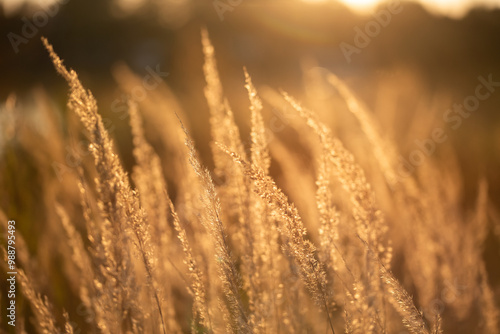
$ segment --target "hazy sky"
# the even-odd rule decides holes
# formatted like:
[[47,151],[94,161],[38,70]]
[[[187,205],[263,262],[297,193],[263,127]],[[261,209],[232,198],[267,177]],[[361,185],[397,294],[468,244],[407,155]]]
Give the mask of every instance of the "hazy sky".
[[[430,11],[454,17],[459,17],[466,13],[470,8],[476,5],[483,5],[491,8],[495,7],[500,8],[500,0],[416,0],[419,2],[424,4]],[[307,2],[315,2],[338,1],[342,2],[359,12],[368,12],[378,4],[386,1],[374,0],[300,0]],[[0,0],[0,5],[2,5],[7,13],[14,11],[18,6],[24,2],[29,2],[41,4],[47,4],[58,0]],[[115,0],[118,2],[123,2],[126,7],[134,7],[145,0]]]

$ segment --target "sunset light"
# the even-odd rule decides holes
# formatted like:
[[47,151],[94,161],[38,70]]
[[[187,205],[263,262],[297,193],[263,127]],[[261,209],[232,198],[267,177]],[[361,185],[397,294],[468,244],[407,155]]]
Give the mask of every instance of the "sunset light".
[[[467,13],[470,9],[475,7],[498,8],[500,7],[500,3],[495,0],[418,0],[417,2],[421,3],[430,11],[436,14],[444,15],[457,18],[461,17]],[[383,5],[388,2],[400,2],[404,5],[405,1],[397,1],[399,0],[391,1],[367,0],[337,0],[346,5],[356,12],[363,14],[368,14],[378,7]],[[305,2],[314,3],[333,1],[338,1],[336,0],[304,0]]]

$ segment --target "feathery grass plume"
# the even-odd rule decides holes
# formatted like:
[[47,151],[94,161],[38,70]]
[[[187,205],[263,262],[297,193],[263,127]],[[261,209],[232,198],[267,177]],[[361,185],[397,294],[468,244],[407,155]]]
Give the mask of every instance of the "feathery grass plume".
[[339,234],[338,230],[339,218],[335,208],[332,204],[333,198],[329,179],[331,174],[330,165],[329,165],[326,157],[328,153],[324,153],[320,158],[317,175],[317,179],[316,183],[317,187],[316,200],[319,214],[320,226],[320,230],[319,230],[322,260],[325,264],[327,268],[331,268],[335,272],[339,270],[337,262],[338,262],[336,251],[336,245],[339,239]]
[[320,228],[318,224],[319,220],[317,209],[317,205],[315,200],[316,190],[315,182],[316,178],[314,164],[310,163],[309,156],[314,157],[320,149],[317,144],[316,136],[307,131],[309,129],[299,117],[287,107],[288,103],[284,99],[280,93],[266,86],[262,86],[260,90],[261,95],[273,107],[273,115],[269,121],[270,129],[280,132],[283,130],[288,131],[296,131],[298,135],[293,139],[297,142],[289,146],[286,140],[282,139],[277,134],[270,132],[266,133],[269,137],[269,147],[272,157],[277,163],[282,174],[277,177],[277,183],[282,182],[282,187],[301,214],[304,223],[308,228],[311,234],[311,238],[317,239],[316,231]]
[[[132,231],[136,236],[139,249],[156,304],[160,319],[162,332],[166,333],[167,329],[162,308],[162,297],[164,290],[159,283],[160,279],[157,264],[157,259],[161,258],[158,253],[160,247],[168,247],[168,229],[165,228],[166,220],[166,188],[163,178],[159,158],[154,152],[151,146],[146,142],[142,127],[142,121],[138,113],[137,106],[133,101],[129,103],[130,122],[132,130],[134,147],[134,155],[138,163],[134,171],[134,176],[137,184],[143,196],[140,202],[138,192],[132,191],[133,201],[135,205],[128,213],[132,223]],[[153,243],[151,239],[151,228],[150,221],[154,221],[155,233],[159,234],[160,239]],[[138,205],[141,201],[145,208],[149,208],[151,216],[146,217],[146,211]],[[155,204],[157,200],[159,203]]]
[[[429,305],[436,296],[438,292],[439,269],[438,256],[438,237],[444,230],[444,222],[439,222],[439,226],[435,226],[437,222],[429,209],[430,205],[427,195],[419,189],[420,196],[416,197],[412,196],[406,196],[404,192],[402,196],[395,196],[395,208],[397,208],[398,217],[403,221],[411,221],[413,224],[407,224],[405,228],[401,228],[397,231],[403,235],[402,239],[407,241],[403,248],[404,255],[407,258],[406,265],[413,281],[416,286],[419,293],[419,301],[421,305]],[[445,235],[444,237],[448,238],[452,235]]]
[[[247,157],[240,138],[238,128],[235,123],[233,114],[226,99],[224,97],[221,83],[218,72],[213,48],[206,29],[202,29],[202,42],[205,61],[203,67],[206,83],[205,94],[210,110],[210,121],[212,137],[213,142],[223,143],[244,157]],[[213,144],[212,148],[216,169],[220,169],[219,173],[233,174],[229,171],[233,169],[232,161]]]
[[[101,332],[105,334],[112,333],[113,328],[109,325],[116,322],[116,315],[117,309],[114,303],[113,297],[105,287],[106,281],[106,272],[102,270],[106,263],[109,259],[108,254],[114,254],[110,250],[110,244],[111,236],[109,235],[112,231],[107,220],[102,221],[92,217],[92,209],[97,207],[96,202],[92,202],[93,198],[87,190],[88,187],[84,179],[84,173],[81,167],[77,169],[79,179],[78,186],[80,197],[80,204],[83,210],[83,216],[86,224],[87,232],[87,237],[91,245],[89,251],[92,264],[87,274],[92,271],[94,275],[90,289],[94,289],[94,293],[88,296],[80,294],[81,299],[87,309],[92,311],[95,316],[94,322]],[[83,266],[82,270],[86,270]]]
[[[315,185],[316,177],[309,163],[303,159],[301,155],[289,149],[284,140],[275,138],[269,146],[271,154],[273,158],[279,166],[282,174],[281,177],[283,180],[283,189],[297,208],[301,214],[301,217],[312,233],[318,229],[319,218],[317,210],[317,204],[315,199],[316,193],[316,189]],[[310,237],[317,237],[313,233]]]
[[376,251],[371,248],[369,244],[358,235],[359,240],[360,239],[367,251],[368,256],[372,256],[379,265],[379,271],[381,279],[385,284],[385,288],[389,295],[387,298],[403,319],[403,323],[410,332],[415,334],[419,333],[426,334],[430,334],[428,327],[424,320],[423,315],[416,307],[412,298],[401,284],[397,280],[389,269],[387,269],[378,257]]
[[[334,138],[327,127],[310,111],[304,108],[287,94],[283,93],[284,98],[300,115],[319,137],[327,161],[333,165],[333,169],[345,191],[350,195],[350,199],[353,209],[353,214],[356,224],[356,233],[360,236],[361,240],[365,240],[384,266],[390,267],[392,252],[391,247],[384,245],[383,240],[388,228],[376,203],[374,193],[366,179],[363,169],[356,163],[354,158],[338,139]],[[362,320],[364,324],[363,330],[371,333],[374,329],[373,325],[377,319],[382,326],[385,322],[385,313],[383,287],[378,274],[379,268],[379,263],[366,256],[364,273],[366,278],[361,282],[366,286],[362,290],[366,295],[357,292],[361,297],[354,300],[359,302],[365,298],[376,301],[383,313],[379,313],[377,308],[372,307],[366,310],[363,301],[357,308],[372,314],[368,317],[364,316]]]
[[17,268],[17,277],[19,281],[22,293],[30,303],[32,309],[36,319],[37,320],[36,327],[39,333],[44,334],[54,334],[61,333],[61,330],[57,327],[57,323],[50,303],[49,302],[47,297],[42,298],[40,294],[33,287],[31,280],[25,274],[24,270]]
[[[180,330],[172,318],[175,318],[175,309],[171,299],[172,294],[170,287],[161,287],[159,282],[167,278],[168,269],[166,265],[169,261],[161,261],[157,264],[155,259],[161,259],[169,256],[168,250],[171,245],[171,232],[167,218],[167,192],[160,159],[146,140],[140,116],[135,102],[129,100],[129,107],[130,123],[132,130],[134,148],[133,152],[138,164],[134,166],[133,177],[138,189],[141,203],[147,215],[148,228],[141,226],[137,226],[138,230],[136,233],[143,234],[143,247],[150,249],[143,252],[145,268],[152,286],[153,292],[162,321],[167,317],[168,329],[163,322],[164,331],[176,331]],[[169,298],[165,301],[161,296],[163,291]],[[162,309],[167,310],[168,314],[163,315]]]
[[186,136],[186,145],[189,150],[190,162],[194,170],[199,177],[199,181],[205,188],[201,195],[201,199],[205,209],[201,214],[200,220],[209,233],[215,248],[216,259],[219,272],[219,278],[222,282],[231,320],[230,323],[231,327],[234,332],[248,333],[252,332],[240,293],[242,285],[240,277],[233,260],[221,218],[221,210],[220,201],[212,179],[208,170],[202,166],[198,159],[194,144],[183,124],[181,124]]
[[492,289],[488,282],[488,277],[486,269],[484,263],[481,263],[479,270],[479,288],[480,294],[478,302],[485,328],[487,333],[496,334],[500,333],[499,324],[499,320],[500,312],[495,299],[495,294]]
[[347,309],[345,306],[344,308],[345,328],[344,334],[351,334],[355,333],[352,323],[352,319],[351,316],[347,310]]
[[93,303],[91,299],[95,292],[93,289],[94,274],[91,261],[84,245],[83,240],[73,224],[70,223],[70,219],[65,209],[57,202],[55,208],[67,237],[68,242],[71,249],[71,261],[77,266],[80,275],[78,284],[80,288],[79,292],[79,296],[83,303],[88,309],[92,309],[92,305]]
[[422,315],[414,305],[412,298],[394,277],[393,274],[382,265],[380,271],[381,277],[384,281],[390,295],[389,300],[403,319],[403,323],[408,330],[412,333],[419,334],[430,334]]
[[141,198],[141,203],[147,213],[148,219],[153,233],[154,241],[159,249],[166,249],[171,238],[171,232],[167,222],[167,213],[168,211],[166,193],[166,184],[163,175],[160,159],[146,140],[144,133],[142,120],[137,109],[137,104],[130,100],[129,105],[130,124],[132,130],[133,142],[134,146],[133,153],[138,165],[134,166],[133,177]]
[[161,296],[163,291],[156,275],[157,258],[158,258],[152,245],[150,233],[148,229],[149,226],[147,222],[145,211],[139,205],[139,195],[133,190],[131,199],[125,198],[125,200],[130,200],[130,202],[136,204],[127,211],[127,216],[131,218],[132,227],[131,228],[137,239],[133,241],[136,242],[142,258],[142,261],[145,267],[147,275],[147,279],[151,287],[159,315],[161,325],[161,329],[165,334],[167,330],[162,309]]
[[204,57],[205,61],[203,67],[206,82],[205,95],[209,106],[210,114],[210,121],[212,140],[211,144],[213,157],[215,165],[215,176],[219,182],[219,191],[222,197],[227,198],[227,203],[224,203],[225,211],[229,214],[230,218],[235,217],[241,227],[244,223],[245,218],[242,209],[248,199],[246,195],[248,186],[243,173],[240,168],[235,168],[231,158],[226,155],[217,148],[215,143],[221,143],[225,145],[242,156],[246,158],[246,153],[242,144],[238,128],[235,122],[233,114],[228,102],[224,97],[221,83],[218,72],[213,48],[206,29],[201,30]]
[[[249,187],[251,191],[249,195],[248,226],[251,231],[253,239],[252,245],[253,259],[251,268],[243,268],[250,273],[249,278],[257,289],[256,297],[252,301],[255,305],[250,304],[252,312],[251,316],[256,325],[256,333],[267,333],[271,331],[279,331],[280,326],[284,324],[288,332],[293,333],[295,329],[289,316],[284,307],[287,303],[284,299],[285,291],[289,291],[293,288],[284,280],[286,273],[282,269],[285,264],[280,251],[279,240],[279,234],[276,224],[276,218],[272,215],[265,202],[255,191],[256,184],[251,183]],[[270,158],[264,125],[261,113],[261,103],[251,82],[250,76],[248,74],[246,87],[249,93],[249,98],[251,102],[251,157],[252,165],[262,169],[267,176],[270,164]]]
[[[329,163],[333,164],[334,170],[345,191],[349,194],[353,209],[353,215],[356,222],[356,230],[361,239],[367,241],[370,248],[374,250],[384,266],[390,267],[392,249],[382,243],[382,239],[385,235],[388,228],[375,201],[373,190],[367,181],[363,170],[356,162],[351,153],[345,149],[341,142],[332,136],[329,129],[317,119],[315,115],[301,106],[292,98],[284,92],[284,97],[288,102],[300,115],[319,137],[323,150],[327,154],[325,157]],[[358,287],[358,293],[354,296],[361,296],[354,301],[362,303],[355,308],[371,313],[369,317],[363,316],[364,325],[362,327],[364,331],[373,331],[373,323],[377,320],[379,325],[385,324],[385,313],[383,289],[378,273],[379,267],[378,263],[367,257],[364,271],[366,278],[362,282],[365,286],[364,288]],[[378,301],[382,314],[378,313],[377,309],[372,308],[366,309],[364,298]]]
[[[300,314],[289,305],[305,302],[299,299],[299,294],[290,292],[301,289],[300,284],[300,279],[296,263],[291,255],[282,252],[282,245],[287,242],[286,237],[279,232],[281,219],[276,213],[258,193],[256,184],[252,183],[253,197],[257,196],[266,208],[266,219],[270,222],[265,225],[271,227],[264,230],[268,235],[261,240],[269,245],[270,258],[269,265],[273,273],[271,281],[276,290],[273,301],[276,305],[275,312],[280,318],[278,324],[288,332],[300,332],[307,329],[300,327],[309,319],[308,315]],[[314,222],[315,205],[314,196],[314,179],[297,154],[291,152],[281,140],[275,138],[269,147],[271,154],[280,167],[284,181],[284,190],[296,207],[304,221],[305,217],[310,217],[310,222]]]
[[[273,330],[272,316],[276,311],[276,283],[279,273],[272,263],[279,264],[280,258],[276,253],[280,251],[277,246],[279,237],[274,225],[274,219],[270,219],[265,203],[256,192],[252,191],[249,194],[247,215],[249,223],[244,226],[247,232],[246,240],[249,240],[245,257],[246,263],[244,270],[246,274],[246,279],[249,283],[248,291],[251,314],[251,322],[254,323],[255,333],[266,333]],[[250,76],[244,67],[245,84],[250,102],[251,122],[251,146],[250,151],[252,164],[259,167],[268,175],[271,162],[267,140],[267,135],[262,113],[262,103],[253,84]],[[256,185],[250,183],[250,190]]]
[[[488,231],[488,223],[482,211],[486,211],[487,195],[487,183],[480,183],[475,215],[470,219],[466,219],[461,204],[454,195],[448,197],[447,182],[440,182],[447,179],[440,170],[431,164],[432,169],[422,165],[421,170],[421,183],[426,195],[428,204],[424,213],[429,216],[429,222],[421,233],[435,239],[433,249],[437,264],[437,270],[434,277],[435,285],[444,283],[448,285],[452,282],[456,285],[455,289],[460,289],[460,296],[449,305],[457,319],[465,320],[475,312],[478,301],[484,304],[481,300],[481,294],[477,294],[473,286],[480,286],[482,281],[480,269],[484,264],[482,246]],[[432,224],[436,226],[428,226]]]
[[[226,199],[221,204],[221,218],[229,223],[226,227],[231,237],[227,239],[228,245],[232,244],[236,253],[251,254],[248,249],[252,247],[252,241],[248,218],[249,182],[240,167],[235,168],[232,159],[218,149],[214,143],[220,142],[246,157],[246,153],[240,138],[239,130],[235,122],[233,113],[228,101],[224,97],[214,54],[214,49],[211,43],[206,29],[202,29],[201,33],[204,58],[203,70],[205,77],[206,85],[204,90],[210,113],[211,145],[213,161],[215,165],[214,178],[220,198]],[[244,282],[250,282],[247,278]],[[247,260],[252,261],[248,256]]]
[[443,334],[442,323],[442,318],[440,314],[439,313],[437,314],[436,315],[435,319],[431,333],[434,334]]
[[251,140],[252,144],[251,149],[251,163],[258,166],[267,174],[271,163],[267,141],[267,136],[263,118],[262,115],[262,103],[253,84],[250,76],[244,67],[245,83],[246,81],[245,87],[248,92],[249,99],[251,103],[250,109],[251,113]]
[[[145,99],[136,102],[144,117],[144,125],[149,125],[150,129],[149,133],[161,140],[161,153],[170,158],[162,161],[164,176],[174,185],[173,190],[176,194],[176,207],[179,220],[189,222],[196,221],[203,208],[198,195],[203,191],[196,174],[189,163],[188,150],[184,142],[184,133],[177,120],[176,115],[186,124],[186,118],[175,96],[166,84],[161,83],[155,90],[149,91]],[[121,89],[134,97],[132,93],[136,87],[141,87],[144,78],[136,76],[126,65],[122,64],[113,68],[113,74]],[[191,224],[189,228],[196,240],[195,253],[203,257],[210,257],[210,244],[204,241],[207,239],[206,232],[200,224]],[[171,261],[182,264],[182,259],[172,254],[178,250],[170,247],[162,247],[162,254],[168,254]],[[174,263],[163,261],[164,266]],[[200,265],[204,265],[208,261],[200,261]],[[157,182],[153,188],[159,190]],[[149,208],[145,208],[149,215]],[[161,238],[167,239],[166,235]]]
[[143,311],[136,298],[137,290],[134,281],[133,267],[130,259],[128,229],[136,229],[144,224],[143,215],[137,211],[139,207],[137,195],[131,190],[127,176],[117,156],[113,150],[113,144],[97,111],[97,104],[90,91],[84,89],[75,71],[66,69],[62,62],[46,39],[42,38],[56,69],[68,83],[70,87],[69,108],[77,114],[90,136],[90,151],[94,157],[97,173],[96,184],[99,197],[99,207],[103,220],[109,222],[109,229],[114,232],[109,233],[110,239],[105,241],[110,244],[105,261],[100,268],[106,281],[99,284],[107,284],[107,288],[111,294],[113,303],[107,305],[114,309],[118,308],[119,314],[114,312],[114,320],[107,324],[108,328],[119,326],[124,330],[136,328],[140,330],[143,325]]
[[479,296],[477,302],[481,311],[481,315],[483,319],[487,333],[496,334],[500,333],[499,322],[500,311],[495,300],[495,295],[488,281],[488,276],[485,263],[482,254],[483,247],[488,231],[488,219],[487,215],[488,209],[488,185],[486,180],[482,179],[479,184],[478,198],[477,199],[475,213],[471,230],[475,232],[476,238],[474,249],[480,249],[476,253],[476,264],[479,268],[477,278],[479,282]]
[[189,274],[191,278],[191,287],[190,292],[194,300],[193,309],[194,318],[199,320],[200,325],[209,333],[213,333],[212,325],[205,287],[203,281],[203,274],[198,266],[191,247],[184,227],[181,223],[170,198],[168,197],[168,203],[173,220],[174,227],[177,232],[177,237],[181,243],[185,258],[184,261],[188,268]]
[[488,194],[488,184],[485,179],[481,179],[478,185],[478,193],[476,201],[475,215],[472,222],[473,228],[476,232],[476,246],[481,247],[484,243],[488,233],[488,203],[489,199]]
[[[143,116],[145,125],[149,125],[153,131],[148,131],[161,140],[163,153],[167,156],[171,158],[166,161],[162,161],[164,164],[165,177],[175,185],[180,193],[189,193],[186,189],[191,189],[193,183],[190,175],[194,173],[191,167],[186,165],[183,161],[187,161],[187,149],[184,143],[184,135],[181,128],[177,126],[177,122],[176,113],[186,125],[187,119],[173,92],[165,83],[161,83],[153,90],[149,91],[146,97],[140,101],[135,101]],[[132,92],[138,87],[142,87],[143,79],[135,74],[124,64],[119,64],[114,67],[112,73],[116,81],[121,89],[133,98]],[[121,119],[130,115],[123,113]]]
[[[374,150],[376,161],[380,164],[380,169],[384,174],[387,182],[395,192],[394,196],[401,207],[405,207],[406,214],[410,220],[414,221],[410,230],[413,230],[408,235],[410,239],[415,238],[420,239],[416,242],[417,248],[422,251],[416,251],[408,246],[409,254],[411,259],[418,258],[418,259],[408,261],[414,263],[421,262],[421,265],[416,266],[415,272],[418,276],[423,269],[429,273],[421,280],[420,287],[420,291],[425,291],[425,295],[430,296],[423,299],[428,301],[435,296],[435,290],[428,285],[434,285],[431,277],[437,272],[436,267],[432,265],[437,254],[433,250],[437,248],[430,246],[429,243],[433,243],[434,238],[427,232],[433,229],[427,222],[432,220],[422,216],[427,210],[421,207],[426,205],[426,198],[417,185],[413,177],[398,178],[396,170],[398,163],[396,156],[396,147],[392,142],[381,135],[377,122],[356,97],[352,91],[339,78],[329,72],[326,79],[338,90],[340,94],[345,100],[351,112],[355,115]],[[441,223],[433,226],[442,226]],[[446,219],[442,220],[436,219],[438,221],[446,221]]]
[[[374,150],[375,157],[380,166],[380,170],[384,173],[385,178],[388,183],[395,192],[394,197],[398,203],[397,206],[405,207],[406,214],[413,221],[418,221],[411,225],[424,223],[429,220],[421,216],[424,211],[422,202],[426,198],[421,192],[413,177],[398,178],[396,170],[399,163],[396,156],[397,149],[395,144],[382,136],[378,123],[375,119],[355,96],[348,86],[333,74],[328,72],[326,77],[328,82],[334,86],[347,103],[349,110],[353,113],[360,123],[362,128]],[[429,265],[430,259],[434,258],[433,253],[426,257],[422,253],[411,250],[409,256],[414,259],[417,253],[420,260],[425,259]],[[419,249],[426,248],[427,253],[429,248],[421,245],[426,245],[430,242],[426,237],[422,237],[428,241],[422,240],[416,243]],[[413,235],[419,238],[424,235],[418,231],[413,231]],[[431,289],[424,289],[430,297],[434,295]],[[433,266],[424,265],[419,268],[427,267],[430,274]],[[424,285],[426,281],[429,282],[429,275],[425,275],[428,276],[420,286]],[[412,227],[409,229],[421,229],[418,227]]]
[[353,205],[353,215],[358,223],[358,233],[363,239],[368,241],[385,265],[390,265],[391,253],[391,249],[383,245],[380,238],[386,233],[387,227],[384,221],[381,213],[376,204],[373,192],[370,185],[367,181],[363,170],[356,162],[351,153],[344,147],[340,141],[332,136],[329,129],[316,118],[314,114],[301,106],[291,97],[284,92],[284,97],[297,112],[305,119],[307,123],[318,135],[329,160],[335,166],[334,170],[346,192],[350,195],[350,199]]
[[[252,260],[248,257],[253,244],[249,224],[248,204],[249,198],[249,181],[245,176],[241,168],[235,168],[231,158],[226,155],[217,148],[215,143],[220,142],[246,157],[246,153],[240,138],[239,130],[235,122],[234,117],[228,101],[224,97],[213,48],[206,29],[201,30],[204,59],[203,70],[206,82],[204,90],[210,113],[211,144],[212,155],[215,166],[214,177],[220,197],[225,199],[221,207],[221,218],[229,223],[226,227],[231,237],[226,240],[238,254],[246,254],[247,263]],[[250,326],[252,319],[248,319]],[[251,283],[247,277],[246,282]],[[250,298],[254,299],[251,293]]]
[[359,121],[362,129],[373,147],[376,159],[380,165],[380,169],[384,174],[388,183],[392,188],[397,181],[395,167],[397,163],[396,154],[397,151],[390,141],[382,137],[378,124],[374,117],[372,116],[355,96],[348,86],[335,75],[329,72],[326,77],[328,82],[334,86],[345,100],[350,111]]
[[73,326],[72,326],[70,321],[69,314],[65,311],[64,310],[63,314],[65,321],[65,333],[68,334],[74,334]]
[[[395,192],[396,206],[405,207],[404,213],[409,219],[414,222],[407,233],[410,240],[415,239],[415,248],[406,247],[409,258],[408,262],[413,264],[414,277],[421,293],[419,295],[425,305],[436,295],[435,287],[438,279],[436,275],[438,270],[435,260],[438,255],[435,251],[441,247],[432,240],[435,240],[434,234],[429,232],[443,225],[449,219],[440,220],[434,216],[426,217],[430,203],[425,195],[412,177],[397,178],[396,168],[398,164],[395,145],[381,135],[376,121],[362,105],[349,88],[335,75],[328,73],[327,79],[339,92],[345,100],[351,112],[355,115],[373,148],[381,170],[384,174],[387,182]],[[444,258],[448,257],[449,251],[445,251]],[[446,282],[453,274],[447,278],[443,277]],[[441,223],[431,223],[437,220]],[[439,208],[439,204],[433,206]],[[427,274],[421,275],[422,271]],[[452,189],[456,187],[448,187]]]
[[[406,247],[409,259],[408,263],[413,264],[414,277],[419,288],[420,296],[426,306],[438,291],[435,291],[436,284],[439,279],[436,275],[439,271],[435,259],[440,256],[447,263],[446,259],[451,251],[443,249],[444,253],[439,254],[438,250],[442,241],[438,243],[434,242],[436,234],[441,232],[432,233],[432,231],[443,227],[443,222],[450,221],[443,216],[441,220],[434,215],[428,216],[430,205],[440,210],[442,214],[448,215],[441,210],[442,206],[433,204],[417,185],[413,177],[396,178],[396,167],[398,163],[395,154],[396,150],[394,144],[382,137],[375,120],[367,110],[363,107],[350,90],[339,78],[329,73],[326,78],[332,85],[336,87],[347,103],[350,111],[356,116],[374,149],[375,155],[388,183],[395,191],[394,199],[398,202],[397,206],[405,207],[404,214],[415,223],[411,226],[408,236],[410,240],[414,239],[415,248]],[[448,282],[455,274],[445,274],[441,279]],[[441,196],[436,198],[438,204]],[[449,245],[455,244],[451,239]],[[447,264],[439,266],[444,269]],[[454,185],[447,189],[455,189]],[[467,309],[463,306],[462,311]]]
[[[249,200],[249,181],[239,167],[234,165],[232,159],[218,149],[215,143],[222,143],[246,158],[246,153],[240,137],[239,130],[235,122],[234,116],[228,101],[224,96],[213,48],[206,29],[201,30],[204,59],[203,70],[206,82],[206,86],[204,90],[210,111],[211,141],[212,154],[215,166],[214,175],[218,186],[217,190],[223,200],[221,210],[221,219],[225,219],[229,222],[236,222],[236,224],[229,224],[227,228],[232,238],[227,240],[229,244],[232,240],[235,251],[242,254],[249,271],[244,272],[245,276],[244,282],[250,285],[247,291],[252,310],[256,303],[255,286],[255,277],[251,277],[245,274],[253,270],[253,251],[254,235],[251,230],[249,219],[250,215]],[[251,317],[248,321],[249,325],[255,328],[253,322],[253,311]]]
[[277,187],[275,183],[270,177],[265,175],[264,171],[260,168],[249,164],[240,157],[237,153],[230,151],[221,145],[221,149],[233,158],[235,162],[241,164],[256,186],[254,190],[264,199],[271,209],[277,213],[283,221],[283,226],[279,230],[287,239],[285,246],[290,254],[299,266],[301,276],[308,290],[316,303],[325,310],[331,330],[334,333],[330,307],[331,302],[328,298],[326,276],[322,264],[317,261],[315,257],[316,249],[312,243],[304,238],[307,234],[297,210],[293,204],[288,202],[286,195]]

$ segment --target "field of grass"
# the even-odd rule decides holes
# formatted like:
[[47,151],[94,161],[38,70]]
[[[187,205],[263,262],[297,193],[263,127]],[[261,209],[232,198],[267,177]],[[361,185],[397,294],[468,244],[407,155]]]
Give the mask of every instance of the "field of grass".
[[[165,82],[138,101],[127,100],[124,116],[129,122],[135,163],[129,172],[114,142],[116,128],[100,115],[95,98],[71,68],[71,59],[61,60],[47,40],[43,41],[57,71],[69,86],[68,106],[70,113],[64,119],[42,89],[34,95],[33,107],[20,110],[13,94],[1,108],[1,194],[10,205],[0,209],[2,256],[0,333],[451,333],[499,333],[500,289],[492,285],[488,268],[499,260],[485,260],[484,248],[488,240],[498,237],[500,217],[489,196],[487,179],[478,180],[473,202],[465,204],[460,167],[449,143],[444,143],[439,154],[419,155],[422,162],[408,166],[407,149],[394,132],[384,127],[397,112],[380,116],[367,109],[348,86],[333,73],[305,63],[305,102],[286,92],[264,85],[253,86],[251,74],[242,68],[241,83],[248,92],[248,112],[235,115],[230,106],[233,97],[225,96],[216,61],[216,55],[206,30],[202,30],[200,49],[204,55],[205,96],[208,103],[211,157],[200,156],[191,131],[195,113],[184,111]],[[9,259],[8,245],[15,246],[16,298],[15,328],[8,323]],[[114,68],[114,75],[121,89],[130,94],[145,83],[124,64]],[[436,126],[424,112],[407,131],[430,134]],[[237,120],[247,119],[248,129],[240,130]],[[336,91],[335,98],[324,99],[324,91]],[[337,118],[332,110],[344,110]]]

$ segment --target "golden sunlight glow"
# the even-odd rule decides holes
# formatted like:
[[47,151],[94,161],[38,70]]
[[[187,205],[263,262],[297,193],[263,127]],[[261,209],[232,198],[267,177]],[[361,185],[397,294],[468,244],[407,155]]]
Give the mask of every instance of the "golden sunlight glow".
[[[430,11],[436,14],[440,14],[449,16],[459,18],[466,14],[468,10],[476,6],[483,6],[489,8],[500,8],[500,1],[496,0],[415,0],[423,5]],[[374,10],[378,6],[388,2],[395,2],[399,0],[389,0],[385,1],[381,0],[302,0],[311,3],[315,3],[333,1],[338,1],[346,5],[355,11],[362,14],[368,14]],[[399,1],[404,6],[405,1]]]
[[339,1],[347,5],[357,11],[363,11],[361,12],[373,10],[372,9],[381,1],[376,0],[341,0]]
[[[466,14],[468,10],[476,6],[483,6],[489,8],[500,8],[500,0],[412,0],[422,4],[430,11],[434,13],[459,18]],[[395,2],[401,2],[404,8],[405,0],[300,0],[312,4],[316,3],[335,2],[343,3],[355,11],[362,14],[370,14],[378,6],[384,6],[384,3]],[[43,7],[59,0],[0,0],[0,5],[7,15],[17,10],[25,3],[35,4]],[[146,0],[114,0],[115,4],[120,8],[126,10],[133,10],[138,7]],[[177,3],[180,0],[173,0]]]

